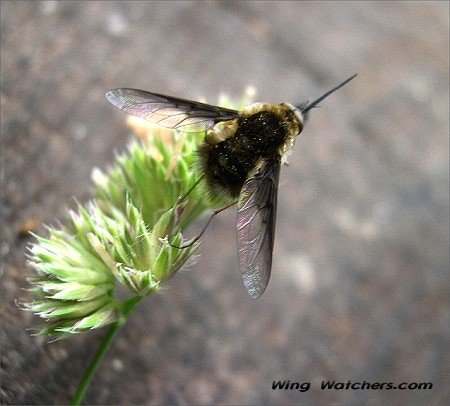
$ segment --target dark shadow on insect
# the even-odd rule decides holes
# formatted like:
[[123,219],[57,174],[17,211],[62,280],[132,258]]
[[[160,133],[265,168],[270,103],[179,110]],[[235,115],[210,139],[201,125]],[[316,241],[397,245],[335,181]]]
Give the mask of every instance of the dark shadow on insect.
[[179,248],[184,248],[193,244],[203,235],[215,215],[237,203],[237,228],[239,264],[245,287],[252,298],[259,298],[266,288],[270,277],[274,241],[278,184],[280,168],[284,154],[292,148],[307,119],[309,112],[328,96],[346,84],[357,75],[353,75],[312,102],[295,106],[285,102],[277,105],[262,103],[255,103],[239,111],[192,101],[134,89],[122,88],[109,91],[106,96],[111,103],[126,112],[162,126],[186,132],[206,132],[206,137],[199,150],[199,165],[203,175],[179,201],[184,199],[200,181],[204,181],[212,197],[227,197],[234,202],[213,212],[200,234]]

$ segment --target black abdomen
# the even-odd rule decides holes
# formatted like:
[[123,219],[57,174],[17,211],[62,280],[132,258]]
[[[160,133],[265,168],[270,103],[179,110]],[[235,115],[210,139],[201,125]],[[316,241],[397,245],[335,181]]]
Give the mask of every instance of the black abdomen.
[[200,150],[201,161],[208,185],[215,196],[223,194],[234,198],[238,196],[247,177],[261,159],[276,155],[280,146],[286,141],[287,135],[286,127],[273,113],[262,111],[247,117],[239,119],[235,136],[227,139],[215,145],[203,144]]

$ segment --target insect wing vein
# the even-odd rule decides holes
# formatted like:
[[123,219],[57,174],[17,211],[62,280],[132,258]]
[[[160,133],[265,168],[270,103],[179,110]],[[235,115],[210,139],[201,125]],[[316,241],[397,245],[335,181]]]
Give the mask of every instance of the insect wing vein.
[[256,175],[247,179],[242,189],[238,203],[237,222],[239,264],[245,287],[252,298],[257,298],[262,295],[268,283],[270,277],[275,226],[276,212],[277,189],[280,167],[280,159],[266,160]]
[[200,132],[205,131],[218,122],[230,120],[238,117],[239,113],[237,111],[188,100],[176,98],[134,89],[121,88],[109,91],[106,95],[107,99],[115,106],[129,114],[137,116],[164,127],[179,129],[185,132]]

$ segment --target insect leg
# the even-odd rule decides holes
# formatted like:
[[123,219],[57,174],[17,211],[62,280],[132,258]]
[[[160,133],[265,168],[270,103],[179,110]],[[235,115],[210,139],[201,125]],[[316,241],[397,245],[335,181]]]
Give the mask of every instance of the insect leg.
[[204,173],[193,185],[183,196],[178,198],[177,203],[179,204],[185,200],[188,196],[198,185],[203,179],[205,177]]
[[190,247],[200,239],[206,231],[215,216],[221,212],[233,206],[237,203],[237,200],[221,208],[216,210],[212,213],[207,222],[199,234],[195,237],[186,243],[179,246],[174,245],[169,242],[170,245],[175,248],[182,249]]

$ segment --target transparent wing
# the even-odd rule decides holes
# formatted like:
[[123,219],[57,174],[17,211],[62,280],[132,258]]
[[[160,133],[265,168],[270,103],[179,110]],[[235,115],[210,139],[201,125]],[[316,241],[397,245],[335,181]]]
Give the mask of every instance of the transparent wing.
[[128,113],[145,119],[153,123],[158,124],[164,127],[178,129],[185,132],[200,132],[205,131],[218,122],[230,120],[239,116],[237,111],[197,102],[134,89],[121,88],[112,90],[106,93],[106,98],[115,106]]
[[277,191],[280,168],[280,159],[274,159],[265,161],[258,173],[246,180],[240,194],[238,203],[237,220],[238,252],[240,269],[246,289],[251,297],[256,299],[262,295],[266,288],[270,278],[276,218]]

